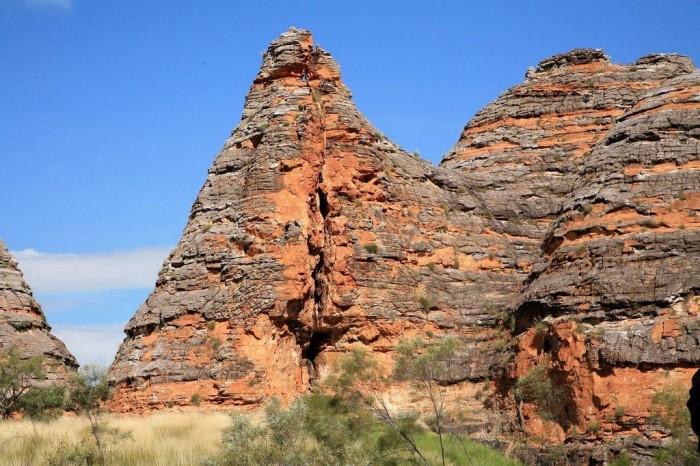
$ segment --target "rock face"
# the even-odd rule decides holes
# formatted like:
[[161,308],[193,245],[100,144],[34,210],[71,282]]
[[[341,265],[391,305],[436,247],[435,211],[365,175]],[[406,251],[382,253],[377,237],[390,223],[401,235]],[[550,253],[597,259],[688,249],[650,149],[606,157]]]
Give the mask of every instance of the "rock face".
[[46,365],[47,381],[50,383],[55,381],[66,382],[69,371],[77,369],[77,363],[64,344],[50,333],[50,328],[38,303],[34,300],[31,290],[24,280],[16,262],[9,252],[4,242],[0,239],[0,349],[16,348],[23,357],[29,358],[37,356],[46,357]]
[[[647,448],[664,443],[664,429],[649,422],[652,394],[673,382],[688,384],[694,368],[700,367],[699,307],[700,223],[694,219],[700,206],[700,76],[688,57],[652,54],[629,65],[613,64],[601,50],[579,49],[547,59],[527,73],[526,81],[503,94],[474,117],[439,167],[432,166],[391,143],[359,113],[340,77],[339,68],[327,52],[313,45],[310,32],[292,29],[271,43],[247,97],[243,117],[215,161],[193,207],[181,241],[165,263],[153,292],[126,327],[127,336],[110,371],[116,390],[113,410],[141,412],[198,401],[211,405],[258,405],[271,395],[288,399],[304,391],[327,371],[333,359],[360,344],[388,365],[400,337],[455,335],[461,342],[452,389],[466,394],[487,386],[490,397],[469,407],[482,434],[492,437],[515,431],[538,431],[561,438],[588,430],[588,436],[571,444],[590,445],[571,453],[575,461],[605,461],[622,448],[642,462]],[[565,392],[561,411],[552,421],[543,420],[529,403],[517,403],[512,393],[516,380],[537,365],[546,365],[547,375]],[[605,440],[607,447],[589,447]]]
[[110,372],[118,389],[114,405],[117,410],[147,410],[189,403],[195,392],[204,404],[255,404],[272,395],[288,398],[308,389],[309,383],[326,369],[333,357],[357,343],[381,355],[389,353],[401,336],[451,332],[465,339],[458,379],[482,379],[493,373],[502,353],[489,343],[504,336],[495,326],[494,311],[518,284],[507,238],[493,231],[493,220],[473,213],[484,209],[460,172],[431,166],[392,144],[358,112],[341,80],[339,68],[327,52],[313,45],[310,32],[291,30],[274,41],[265,54],[261,69],[247,97],[242,119],[214,163],[194,205],[181,242],[166,261],[154,292],[125,328],[128,335]]

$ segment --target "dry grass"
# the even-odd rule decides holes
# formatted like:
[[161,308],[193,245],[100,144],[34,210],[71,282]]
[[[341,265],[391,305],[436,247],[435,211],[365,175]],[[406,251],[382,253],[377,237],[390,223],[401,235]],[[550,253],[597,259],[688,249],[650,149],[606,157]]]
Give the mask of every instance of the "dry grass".
[[[173,466],[198,465],[202,459],[212,454],[219,445],[221,430],[229,423],[229,417],[222,413],[165,413],[146,417],[122,417],[112,416],[108,418],[110,426],[118,428],[122,431],[131,433],[131,438],[120,441],[112,450],[107,464],[123,466],[135,465]],[[65,417],[49,423],[35,423],[25,420],[0,422],[0,465],[7,466],[45,465],[47,456],[60,447],[61,442],[73,444],[79,443],[89,425],[83,418]]]

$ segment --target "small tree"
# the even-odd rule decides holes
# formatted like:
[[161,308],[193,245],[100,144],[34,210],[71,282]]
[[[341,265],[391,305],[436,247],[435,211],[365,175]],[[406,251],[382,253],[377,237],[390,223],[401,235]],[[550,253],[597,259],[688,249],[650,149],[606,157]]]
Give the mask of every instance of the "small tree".
[[444,438],[446,407],[446,386],[439,381],[450,381],[454,363],[454,358],[458,345],[457,339],[453,337],[446,337],[437,342],[427,343],[420,339],[400,342],[396,349],[398,356],[394,370],[394,377],[400,381],[410,381],[419,392],[428,398],[433,415],[434,427],[439,439],[442,464],[446,465]]
[[[105,418],[103,405],[112,395],[106,379],[106,368],[94,365],[88,365],[81,368],[74,376],[71,388],[70,399],[72,409],[78,414],[85,417],[89,423],[90,437],[94,443],[94,452],[89,448],[83,448],[85,461],[88,464],[97,464],[104,465],[109,455],[109,448],[130,435],[110,426]],[[85,438],[81,445],[86,445]]]
[[0,351],[0,415],[4,420],[9,418],[22,409],[22,399],[28,395],[34,381],[46,379],[46,375],[43,370],[43,357],[35,357],[27,359],[23,359],[15,347],[9,349]]

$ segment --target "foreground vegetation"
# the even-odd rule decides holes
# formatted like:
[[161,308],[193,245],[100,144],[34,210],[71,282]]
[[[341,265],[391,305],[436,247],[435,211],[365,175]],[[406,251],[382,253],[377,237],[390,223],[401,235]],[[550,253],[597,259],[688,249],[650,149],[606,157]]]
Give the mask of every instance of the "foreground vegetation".
[[[113,448],[106,459],[106,466],[190,466],[204,463],[205,459],[216,456],[221,445],[222,432],[231,425],[231,417],[225,414],[196,412],[184,413],[169,412],[145,417],[127,417],[109,416],[107,420],[111,426],[130,433],[129,437],[119,442],[118,448]],[[0,465],[9,466],[46,465],[68,444],[81,442],[89,428],[89,423],[84,419],[73,417],[65,417],[51,422],[35,422],[27,420],[0,422]],[[454,440],[448,439],[449,465],[515,465],[519,463],[507,459],[500,453],[481,445],[470,442],[465,443],[466,451]],[[417,439],[434,464],[439,464],[439,445],[435,434],[424,432]]]
[[[376,362],[366,352],[357,351],[337,363],[333,373],[309,393],[298,398],[287,408],[273,398],[263,411],[253,417],[241,414],[162,414],[144,418],[111,416],[102,409],[111,394],[102,369],[88,366],[77,373],[69,386],[50,391],[31,386],[26,380],[42,378],[41,363],[33,360],[17,378],[17,371],[0,374],[0,384],[7,381],[4,392],[7,408],[0,429],[0,457],[6,465],[158,465],[263,466],[368,465],[387,466],[410,465],[518,465],[494,450],[463,438],[446,420],[451,419],[445,407],[446,388],[435,381],[448,374],[456,342],[452,338],[433,343],[425,343],[419,340],[404,342],[396,348],[399,356],[391,375],[383,375]],[[395,412],[385,400],[385,390],[396,381],[410,382],[429,408],[427,415],[417,412]],[[16,352],[0,356],[0,368],[17,367]],[[8,419],[21,412],[23,420]],[[59,418],[65,408],[69,414]]]
[[[201,464],[202,459],[213,454],[220,443],[222,429],[229,423],[229,416],[219,413],[167,413],[145,417],[126,417],[108,416],[104,419],[111,427],[125,434],[116,442],[109,446],[105,460],[106,465],[142,466],[147,465],[161,466]],[[75,464],[65,458],[74,445],[89,447],[85,441],[91,428],[88,420],[81,417],[64,417],[47,422],[38,422],[29,420],[1,421],[0,426],[0,464],[10,466],[61,464]]]

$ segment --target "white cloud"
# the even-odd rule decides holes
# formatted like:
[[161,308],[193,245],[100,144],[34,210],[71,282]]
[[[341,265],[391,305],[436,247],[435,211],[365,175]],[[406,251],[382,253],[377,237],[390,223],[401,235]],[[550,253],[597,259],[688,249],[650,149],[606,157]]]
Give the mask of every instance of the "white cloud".
[[90,364],[98,364],[106,367],[111,364],[124,337],[123,329],[126,323],[113,323],[111,324],[54,325],[52,327],[52,334],[63,341],[81,365]]
[[21,0],[25,5],[33,7],[55,7],[66,10],[70,10],[72,7],[72,0]]
[[48,293],[141,288],[150,288],[154,286],[159,271],[164,260],[170,252],[170,248],[154,247],[92,254],[73,254],[45,253],[30,249],[11,252],[17,260],[26,280],[34,291],[40,293]]

